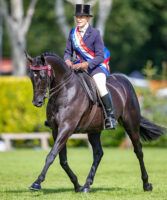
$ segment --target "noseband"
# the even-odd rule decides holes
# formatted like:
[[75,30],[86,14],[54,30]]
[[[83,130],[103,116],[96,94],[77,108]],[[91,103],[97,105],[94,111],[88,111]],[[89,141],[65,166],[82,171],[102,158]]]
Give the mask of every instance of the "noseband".
[[30,69],[36,71],[47,70],[47,73],[50,78],[51,76],[51,72],[52,70],[50,65],[40,66],[34,66],[30,65]]

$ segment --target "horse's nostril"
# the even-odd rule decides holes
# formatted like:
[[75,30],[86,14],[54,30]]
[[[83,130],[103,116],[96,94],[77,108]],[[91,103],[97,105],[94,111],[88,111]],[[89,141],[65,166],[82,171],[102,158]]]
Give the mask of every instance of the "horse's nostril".
[[44,101],[40,100],[39,99],[38,104],[42,104],[43,102]]
[[33,105],[38,106],[36,107],[42,106],[43,102],[43,100],[34,100],[32,101]]

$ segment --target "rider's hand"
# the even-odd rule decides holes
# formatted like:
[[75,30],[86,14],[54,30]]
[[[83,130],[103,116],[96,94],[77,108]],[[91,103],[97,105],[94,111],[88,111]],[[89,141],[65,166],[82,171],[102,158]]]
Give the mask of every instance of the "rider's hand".
[[82,62],[81,65],[81,69],[86,70],[88,69],[88,62]]
[[70,60],[66,60],[65,63],[66,63],[68,67],[72,68],[73,64]]
[[74,64],[72,67],[72,69],[79,70],[77,69],[87,70],[88,68],[88,62],[81,62],[83,63]]

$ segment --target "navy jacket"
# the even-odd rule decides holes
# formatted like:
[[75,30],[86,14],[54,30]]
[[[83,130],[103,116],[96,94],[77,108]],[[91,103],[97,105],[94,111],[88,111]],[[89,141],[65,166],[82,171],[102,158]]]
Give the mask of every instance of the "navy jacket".
[[[100,32],[96,29],[89,25],[83,37],[83,40],[87,47],[92,50],[95,54],[95,58],[89,61],[88,60],[89,66],[90,71],[95,70],[96,67],[104,61],[104,44],[102,39],[100,35]],[[66,46],[64,56],[64,60],[68,60],[67,59],[71,60],[73,56],[74,52],[73,42],[72,41],[71,32],[70,32],[68,40]],[[101,69],[98,69],[98,71],[101,71]]]

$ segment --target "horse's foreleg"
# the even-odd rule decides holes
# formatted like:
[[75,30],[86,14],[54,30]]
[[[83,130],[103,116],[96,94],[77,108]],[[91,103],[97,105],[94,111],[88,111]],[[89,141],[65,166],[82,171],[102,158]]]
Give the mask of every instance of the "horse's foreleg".
[[74,185],[75,191],[78,192],[80,191],[81,186],[79,185],[77,177],[70,168],[67,161],[67,150],[66,145],[65,145],[62,150],[61,150],[59,154],[60,164],[65,171],[69,177],[71,181]]
[[134,147],[134,151],[139,161],[140,165],[141,172],[143,184],[143,187],[144,191],[152,191],[153,188],[151,183],[148,182],[148,176],[145,166],[144,162],[142,149],[142,145],[139,139],[139,134],[132,134],[134,135],[130,135],[130,137],[132,141]]
[[103,155],[103,152],[100,139],[100,134],[88,134],[88,138],[93,150],[93,163],[92,165],[89,173],[85,183],[84,186],[83,186],[81,191],[85,192],[89,192],[90,190],[90,185],[94,184],[93,183],[93,182],[95,175],[97,169]]
[[59,133],[53,147],[47,156],[46,159],[44,167],[42,170],[42,171],[35,182],[31,185],[30,189],[35,190],[40,190],[41,188],[41,182],[45,181],[44,180],[48,169],[53,162],[58,153],[59,153],[66,143],[69,136],[66,131],[65,133],[64,131],[64,133]]

